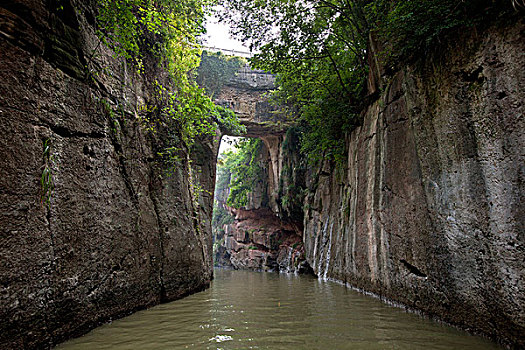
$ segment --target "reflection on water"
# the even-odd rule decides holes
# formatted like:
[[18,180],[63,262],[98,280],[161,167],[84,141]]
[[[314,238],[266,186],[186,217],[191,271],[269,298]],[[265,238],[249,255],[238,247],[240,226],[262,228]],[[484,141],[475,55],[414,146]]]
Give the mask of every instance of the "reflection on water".
[[215,269],[215,280],[209,290],[190,296],[184,299],[152,308],[100,327],[83,337],[62,344],[59,349],[271,349],[425,349],[497,349],[497,346],[485,340],[386,305],[377,300],[347,289],[335,283],[320,281],[312,277]]

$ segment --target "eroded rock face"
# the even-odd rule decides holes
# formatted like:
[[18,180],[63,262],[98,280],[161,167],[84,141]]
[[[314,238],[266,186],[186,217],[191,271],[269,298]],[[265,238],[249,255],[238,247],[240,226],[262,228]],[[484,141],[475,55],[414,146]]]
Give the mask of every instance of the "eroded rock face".
[[296,234],[291,226],[285,224],[277,218],[273,212],[267,209],[245,211],[241,210],[232,210],[236,216],[235,222],[226,227],[225,246],[230,255],[230,265],[236,268],[288,272],[295,272],[305,259],[301,236]]
[[[209,285],[212,275],[210,226],[215,167],[215,146],[207,140],[197,143],[191,169],[186,150],[181,150],[178,156],[181,161],[171,165],[159,156],[169,139],[168,130],[158,129],[156,134],[148,134],[140,123],[140,105],[152,97],[148,78],[137,77],[123,61],[115,59],[94,34],[94,1],[60,1],[16,0],[0,4],[0,113],[2,121],[2,146],[0,150],[0,329],[0,347],[4,349],[46,347],[85,332],[103,322],[164,301],[172,300],[202,289]],[[45,192],[41,180],[44,171],[50,171],[51,176]],[[198,182],[204,191],[197,197],[190,182]],[[162,72],[156,72],[158,79],[162,79]]]
[[363,125],[348,136],[348,161],[344,169],[338,170],[326,162],[309,176],[310,193],[306,200],[304,240],[307,258],[317,275],[339,280],[423,311],[447,321],[521,347],[525,345],[525,240],[523,225],[525,213],[522,197],[525,159],[525,126],[523,114],[524,89],[523,36],[524,25],[522,21],[515,25],[487,30],[471,37],[467,34],[443,50],[444,54],[429,58],[416,67],[409,67],[397,73],[380,98],[365,111]]
[[276,106],[272,105],[268,99],[268,94],[275,89],[275,75],[263,71],[251,69],[247,64],[238,71],[236,76],[229,81],[221,90],[219,94],[215,99],[215,103],[232,109],[239,118],[242,124],[246,126],[247,130],[244,136],[249,137],[261,137],[285,135],[289,122]]
[[[253,188],[248,194],[248,204],[239,209],[229,207],[226,203],[229,193],[229,181],[224,184],[224,188],[216,188],[216,200],[220,208],[229,212],[232,221],[215,229],[217,242],[215,260],[217,265],[237,268],[270,271],[291,272],[311,272],[305,258],[305,253],[302,241],[302,226],[300,221],[303,217],[293,217],[288,214],[288,210],[298,203],[282,203],[283,189],[283,165],[292,156],[287,148],[282,147],[284,136],[270,135],[263,139],[263,145],[257,159],[260,164],[262,171]],[[286,178],[291,176],[288,170]]]

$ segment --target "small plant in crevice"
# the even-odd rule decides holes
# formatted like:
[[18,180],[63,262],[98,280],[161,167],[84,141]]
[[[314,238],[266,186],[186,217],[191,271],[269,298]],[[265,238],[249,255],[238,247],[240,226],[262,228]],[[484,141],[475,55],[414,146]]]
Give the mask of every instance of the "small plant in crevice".
[[54,165],[54,157],[51,153],[51,143],[49,137],[43,141],[43,151],[42,156],[43,160],[42,173],[40,178],[41,190],[41,205],[49,208],[51,200],[51,196],[54,190],[53,171],[52,169]]
[[192,191],[193,199],[195,208],[197,208],[200,206],[199,202],[201,194],[204,190],[203,186],[200,183],[195,177],[195,176],[192,171],[192,174],[190,174],[190,187]]
[[169,176],[173,175],[177,167],[176,165],[182,161],[181,152],[183,150],[179,147],[173,146],[168,146],[163,149],[163,151],[157,153],[158,155],[163,161],[166,167],[165,175],[169,177]]

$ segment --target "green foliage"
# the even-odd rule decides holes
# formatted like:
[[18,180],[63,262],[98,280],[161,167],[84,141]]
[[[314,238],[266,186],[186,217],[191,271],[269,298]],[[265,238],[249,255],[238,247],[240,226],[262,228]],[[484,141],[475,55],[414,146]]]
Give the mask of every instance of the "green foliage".
[[203,25],[207,8],[212,4],[212,0],[99,0],[98,34],[102,41],[114,50],[117,55],[133,63],[139,73],[145,73],[144,57],[149,56],[156,57],[158,65],[169,73],[169,83],[154,82],[155,98],[141,107],[145,127],[154,133],[156,126],[162,123],[173,129],[179,130],[181,145],[171,145],[170,147],[185,146],[188,150],[197,137],[205,135],[215,135],[216,123],[228,125],[231,129],[238,131],[242,129],[236,117],[222,107],[215,106],[210,97],[197,85],[193,72],[199,67],[201,51],[197,37],[205,31]]
[[225,55],[220,52],[214,53],[203,51],[201,58],[200,64],[197,71],[197,81],[198,85],[204,88],[208,95],[212,97],[219,94],[223,86],[232,78],[233,78],[245,62],[244,58],[233,56],[229,56]]
[[251,47],[261,51],[250,61],[254,67],[278,74],[278,88],[274,95],[276,101],[287,108],[289,116],[298,115],[304,128],[303,150],[314,159],[323,156],[335,159],[343,152],[344,133],[359,123],[357,118],[358,106],[363,96],[368,68],[366,64],[367,23],[363,13],[362,1],[356,1],[347,6],[348,2],[338,1],[244,0],[226,0],[225,5],[226,9],[224,15],[229,16],[239,36],[249,42]]
[[240,208],[248,204],[248,194],[260,179],[262,175],[262,168],[258,159],[262,146],[262,141],[258,139],[243,139],[237,143],[234,150],[230,150],[222,154],[218,161],[216,189],[221,189],[230,188],[230,193],[227,199],[227,205],[236,208]]
[[176,169],[176,165],[182,160],[181,155],[181,153],[182,149],[178,147],[169,145],[163,149],[163,151],[158,153],[158,155],[162,158],[164,162],[167,166],[167,171],[166,175],[168,176],[172,175],[175,169]]
[[235,113],[231,109],[218,105],[217,105],[215,109],[216,113],[214,114],[215,118],[215,121],[219,126],[224,134],[227,134],[233,136],[238,136],[244,134],[246,131],[246,126],[240,124],[239,120]]
[[438,1],[428,0],[409,1],[375,0],[366,7],[367,14],[371,19],[376,21],[372,29],[378,32],[382,40],[391,46],[388,59],[392,64],[396,61],[405,61],[421,55],[439,42],[440,37],[451,29],[460,27],[467,28],[471,27],[498,14],[505,14],[510,8],[510,2],[496,4],[490,0],[442,0]]
[[143,59],[145,53],[155,53],[171,74],[180,79],[186,80],[186,73],[198,66],[200,50],[197,37],[205,31],[203,25],[206,7],[210,5],[208,0],[100,0],[98,20],[99,28],[99,37],[120,56],[124,57],[133,61],[139,70],[143,69]]
[[304,130],[302,148],[314,161],[323,158],[342,160],[344,153],[344,134],[360,124],[359,115],[364,106],[369,65],[368,61],[370,38],[377,37],[389,51],[381,53],[380,61],[387,67],[394,68],[397,63],[406,61],[431,49],[448,30],[462,26],[467,27],[511,7],[508,0],[505,5],[489,0],[409,0],[306,0],[302,1],[286,0],[223,0],[225,10],[221,14],[234,28],[234,33],[252,48],[260,51],[250,60],[251,66],[278,74],[279,87],[274,95],[277,102],[288,109],[288,113],[298,119]]
[[180,139],[189,149],[196,137],[204,135],[215,135],[216,129],[215,120],[222,120],[222,116],[219,111],[210,98],[203,93],[203,90],[194,83],[182,85],[176,90],[171,90],[158,83],[156,85],[157,91],[156,98],[153,104],[154,112],[158,111],[156,106],[160,106],[160,115],[166,116],[171,128],[180,131]]
[[217,205],[217,202],[214,208],[212,220],[212,227],[216,227],[221,228],[225,225],[227,225],[233,223],[234,219],[230,214],[229,212],[225,210],[222,206]]
[[233,159],[231,170],[232,176],[230,186],[230,194],[227,200],[227,204],[232,207],[239,208],[247,205],[248,201],[248,194],[259,180],[262,173],[262,169],[257,159],[260,153],[262,146],[262,141],[258,139],[246,139],[239,142],[236,148],[238,150]]
[[300,145],[302,130],[300,127],[294,126],[288,129],[282,145],[283,164],[279,180],[278,195],[281,215],[292,220],[302,220],[303,216],[303,203],[306,192],[306,173],[308,166],[307,162],[300,150]]

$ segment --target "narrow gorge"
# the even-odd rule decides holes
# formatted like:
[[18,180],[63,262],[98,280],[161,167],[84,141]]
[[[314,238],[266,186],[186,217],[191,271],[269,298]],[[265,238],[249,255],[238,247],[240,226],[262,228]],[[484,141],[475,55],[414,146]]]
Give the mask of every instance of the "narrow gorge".
[[[456,22],[420,56],[390,61],[383,56],[396,44],[381,37],[379,30],[366,32],[364,95],[352,105],[355,120],[336,131],[342,135],[330,149],[321,136],[308,146],[306,133],[332,126],[328,108],[320,107],[321,123],[297,118],[300,107],[275,103],[270,93],[301,88],[246,63],[211,98],[220,109],[210,111],[213,129],[192,114],[202,112],[207,101],[184,83],[196,70],[193,59],[180,63],[189,67],[178,81],[169,74],[170,64],[148,51],[141,51],[141,60],[115,54],[119,50],[100,38],[100,2],[72,0],[5,0],[0,6],[0,113],[3,122],[0,173],[0,347],[7,349],[49,348],[115,319],[204,290],[213,282],[214,265],[231,268],[315,275],[466,330],[517,350],[525,346],[525,242],[523,193],[525,170],[524,79],[525,25],[519,1],[492,18],[465,28]],[[242,136],[237,152],[218,154],[221,136]],[[313,162],[307,152],[321,144],[324,150]],[[140,42],[145,47],[155,47],[158,33]],[[231,124],[227,110],[234,110],[242,127]],[[339,58],[322,51],[330,66]],[[180,50],[195,51],[191,43]]]

